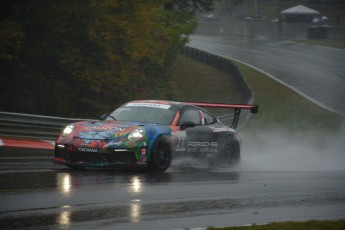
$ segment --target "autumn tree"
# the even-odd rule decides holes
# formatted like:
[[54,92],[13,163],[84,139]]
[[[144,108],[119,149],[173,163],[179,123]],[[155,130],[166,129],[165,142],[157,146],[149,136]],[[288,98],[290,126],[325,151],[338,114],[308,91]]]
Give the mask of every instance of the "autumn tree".
[[171,90],[168,81],[170,76],[167,68],[173,61],[180,48],[187,40],[188,35],[192,33],[196,25],[195,12],[202,10],[209,11],[212,6],[212,0],[194,0],[190,1],[176,0],[125,0],[61,0],[57,1],[39,0],[35,1],[17,0],[2,0],[0,8],[0,67],[1,71],[0,88],[0,110],[4,111],[43,114],[49,115],[75,117],[94,117],[105,112],[109,112],[119,105],[128,100],[142,98],[156,98],[165,99],[171,97]]

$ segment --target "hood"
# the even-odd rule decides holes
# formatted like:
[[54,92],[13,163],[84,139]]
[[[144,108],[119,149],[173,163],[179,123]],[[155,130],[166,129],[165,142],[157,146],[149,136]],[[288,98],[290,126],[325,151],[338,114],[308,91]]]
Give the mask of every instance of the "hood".
[[74,135],[73,136],[78,138],[85,139],[91,139],[95,140],[108,139],[116,136],[120,136],[125,135],[139,126],[142,126],[143,124],[136,122],[111,121],[96,121],[98,122],[93,122],[87,123],[83,122],[81,123],[77,123],[74,131]]

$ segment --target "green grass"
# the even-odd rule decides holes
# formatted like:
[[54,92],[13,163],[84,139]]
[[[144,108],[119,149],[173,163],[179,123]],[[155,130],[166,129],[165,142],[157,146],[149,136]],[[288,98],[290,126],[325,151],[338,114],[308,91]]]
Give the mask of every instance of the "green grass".
[[254,93],[255,101],[260,106],[259,113],[251,118],[256,121],[248,123],[256,128],[277,127],[283,127],[289,131],[309,130],[312,131],[316,129],[325,129],[332,130],[339,127],[339,124],[344,120],[341,116],[322,108],[306,99],[287,87],[277,82],[263,74],[245,65],[238,63],[236,63],[252,89]]
[[[306,99],[287,87],[277,82],[265,75],[245,65],[235,62],[246,79],[254,93],[255,99],[255,103],[260,104],[259,113],[253,116],[244,131],[253,132],[260,132],[266,128],[279,127],[292,134],[295,132],[332,132],[339,128],[341,123],[344,122],[344,118],[336,114],[318,106]],[[200,101],[215,102],[238,103],[241,99],[241,95],[236,84],[227,73],[217,70],[217,69],[182,56],[180,56],[172,69],[173,77],[171,83],[174,89],[175,100],[184,101]],[[290,222],[272,223],[264,225],[255,225],[243,227],[232,227],[218,228],[210,227],[206,230],[214,230],[218,229],[227,230],[297,230],[301,229],[308,230],[321,230],[325,229],[334,230],[340,230],[345,229],[345,220],[338,221],[318,221]]]
[[240,103],[242,99],[240,90],[238,89],[237,84],[229,74],[225,72],[191,59],[184,56],[179,56],[175,64],[172,69],[173,73],[173,77],[171,81],[171,84],[173,88],[174,100],[181,101],[196,101],[226,103]]
[[[301,96],[292,90],[261,73],[245,65],[235,62],[251,87],[254,93],[255,103],[259,105],[259,113],[253,116],[246,128],[252,130],[261,130],[267,128],[278,127],[282,128],[288,132],[303,131],[313,132],[317,130],[327,130],[331,132],[338,128],[343,120],[341,116],[320,107]],[[173,78],[171,83],[174,89],[175,100],[182,101],[196,101],[234,103],[241,103],[241,92],[239,92],[236,82],[232,80],[229,74],[212,67],[190,59],[180,55],[173,69]]]
[[345,41],[338,40],[320,39],[315,39],[311,40],[301,40],[297,42],[299,42],[313,45],[317,45],[330,47],[334,48],[345,49]]
[[[259,113],[253,116],[243,131],[255,133],[260,132],[265,128],[269,129],[278,127],[284,130],[291,135],[295,133],[303,134],[313,132],[331,133],[337,130],[345,119],[341,116],[320,107],[306,99],[287,87],[279,83],[265,75],[245,65],[235,62],[244,76],[254,93],[255,101],[259,106]],[[238,103],[241,99],[241,95],[236,84],[227,73],[217,70],[217,69],[182,56],[180,56],[172,69],[173,77],[171,83],[174,89],[175,99],[181,101],[200,101],[215,102]],[[345,229],[345,220],[339,221],[313,221],[272,223],[264,225],[256,225],[244,227],[231,227],[219,228],[209,227],[208,230],[214,230],[218,229],[227,230],[297,230],[301,229],[308,230],[321,230],[325,229],[334,230],[341,230]]]
[[341,230],[345,229],[345,220],[340,220],[338,221],[316,221],[294,222],[290,222],[272,223],[264,225],[240,226],[242,227],[228,227],[220,228],[210,227],[206,229],[208,230],[301,230],[299,229],[308,230]]

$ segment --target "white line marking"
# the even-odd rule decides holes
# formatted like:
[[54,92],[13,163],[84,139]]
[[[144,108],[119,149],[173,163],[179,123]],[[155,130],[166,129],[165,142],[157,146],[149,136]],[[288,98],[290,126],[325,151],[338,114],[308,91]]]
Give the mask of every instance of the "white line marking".
[[340,113],[332,109],[326,105],[321,103],[305,94],[300,91],[292,86],[279,79],[275,77],[269,73],[263,70],[252,65],[234,58],[222,56],[224,57],[238,62],[248,66],[266,75],[272,79],[283,85],[288,88],[292,90],[303,97],[317,105],[323,108],[338,114],[341,115]]
[[55,146],[55,141],[43,140],[42,141],[49,143],[54,146]]
[[[236,61],[240,63],[250,67],[266,75],[272,79],[278,82],[283,85],[292,90],[303,97],[315,104],[323,108],[333,112],[342,116],[344,116],[339,112],[338,112],[324,104],[314,99],[303,93],[297,89],[281,80],[277,78],[265,71],[252,65],[234,58],[227,56],[221,55],[217,53],[207,51],[207,52],[227,59]],[[245,81],[246,81],[245,77],[243,77]],[[194,48],[196,47],[191,47]]]

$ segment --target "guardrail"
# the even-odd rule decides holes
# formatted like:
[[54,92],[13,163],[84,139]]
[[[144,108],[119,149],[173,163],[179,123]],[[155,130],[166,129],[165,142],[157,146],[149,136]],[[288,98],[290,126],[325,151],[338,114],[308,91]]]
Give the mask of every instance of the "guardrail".
[[[83,119],[67,118],[55,117],[36,115],[0,112],[0,136],[15,137],[49,140],[56,140],[59,135],[66,125],[78,121],[95,121],[88,119]],[[247,122],[250,116],[250,112],[245,110],[240,117],[237,129],[243,128]],[[224,115],[218,116],[218,119],[230,127],[235,113],[228,113]]]
[[[50,140],[55,140],[66,125],[74,122],[83,120],[90,121],[95,121],[89,119],[71,118],[67,118],[36,115],[5,112],[0,112],[0,136],[20,137]],[[236,65],[235,65],[228,59],[196,49],[191,47],[185,46],[182,51],[182,54],[188,57],[220,69],[227,72],[237,80],[237,84],[243,94],[242,96],[245,102],[251,103],[253,95],[251,90]],[[250,116],[250,112],[246,111],[242,111],[238,125],[238,129],[242,128],[247,122]],[[234,115],[233,113],[227,113],[219,116],[219,120],[230,126]]]
[[38,139],[55,140],[59,135],[63,128],[67,125],[74,122],[89,119],[67,118],[45,116],[28,114],[24,114],[4,112],[0,112],[0,135],[4,136],[13,137],[22,137]]
[[255,35],[253,31],[253,29],[251,25],[240,23],[242,24],[233,24],[214,22],[199,22],[195,32],[197,34],[210,34],[223,35],[227,35],[245,37],[254,37]]
[[191,47],[185,46],[182,50],[182,54],[197,61],[199,61],[212,66],[216,68],[226,72],[230,74],[228,75],[232,77],[236,80],[236,85],[242,93],[243,103],[248,102],[252,100],[253,95],[252,91],[237,66],[229,59],[222,57]]

